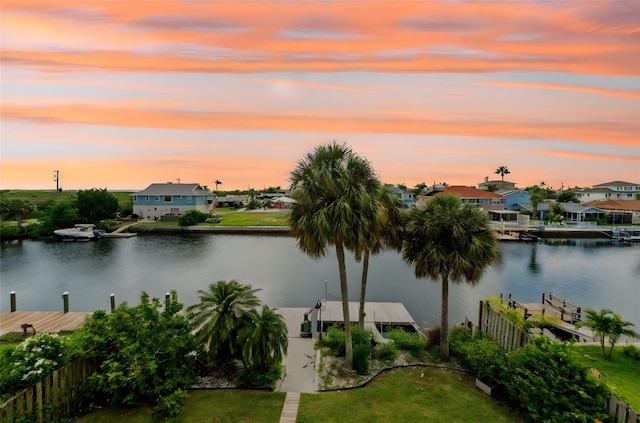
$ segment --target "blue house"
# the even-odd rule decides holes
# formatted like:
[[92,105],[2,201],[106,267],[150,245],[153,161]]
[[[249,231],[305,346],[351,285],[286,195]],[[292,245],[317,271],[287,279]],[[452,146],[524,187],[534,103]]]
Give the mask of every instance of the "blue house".
[[196,183],[186,184],[180,183],[176,184],[170,183],[155,183],[150,185],[144,190],[133,193],[133,213],[144,219],[158,219],[163,216],[168,215],[178,216],[190,210],[198,210],[204,213],[209,213],[213,210],[215,202],[215,194]]
[[498,194],[501,194],[504,198],[504,208],[507,210],[532,210],[532,206],[529,192],[523,190],[517,189],[510,190],[498,191]]

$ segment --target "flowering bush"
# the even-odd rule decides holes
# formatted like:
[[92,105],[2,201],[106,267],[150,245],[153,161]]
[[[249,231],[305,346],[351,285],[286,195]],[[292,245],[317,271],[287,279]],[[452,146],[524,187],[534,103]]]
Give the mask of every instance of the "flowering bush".
[[3,399],[43,379],[68,361],[68,349],[62,339],[56,335],[41,333],[30,337],[13,349],[5,353],[0,359],[0,389]]

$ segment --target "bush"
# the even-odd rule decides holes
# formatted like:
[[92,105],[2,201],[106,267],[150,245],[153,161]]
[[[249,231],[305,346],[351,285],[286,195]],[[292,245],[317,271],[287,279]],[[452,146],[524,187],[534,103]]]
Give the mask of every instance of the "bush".
[[479,377],[489,376],[498,379],[502,379],[506,361],[506,355],[504,350],[494,341],[488,338],[481,336],[476,336],[469,342],[462,345],[461,350],[461,355],[460,359],[463,365],[477,372]]
[[238,385],[240,388],[261,389],[267,389],[271,390],[275,389],[276,384],[282,374],[282,363],[272,363],[266,372],[263,372],[258,369],[252,368],[248,368],[241,372],[238,379]]
[[472,341],[472,337],[473,338],[471,329],[467,326],[463,325],[457,325],[452,328],[449,333],[449,342],[451,355],[458,357],[462,356],[462,349],[465,344]]
[[204,223],[207,218],[207,214],[203,213],[198,210],[189,210],[179,217],[179,226],[194,226],[200,223]]
[[409,351],[412,356],[416,358],[421,358],[427,345],[427,340],[419,333],[415,332],[411,333],[401,329],[394,329],[388,333],[388,338],[394,341],[398,349]]
[[68,361],[68,350],[62,339],[56,335],[52,335],[44,333],[39,333],[29,338],[14,348],[5,352],[0,359],[0,397],[9,396],[44,379]]
[[369,345],[360,343],[353,346],[353,369],[359,374],[366,374],[368,370],[370,358],[370,354],[371,348]]
[[[336,357],[344,357],[346,353],[346,346],[344,329],[335,325],[328,328],[327,334],[323,340],[323,345],[329,349],[331,354]],[[360,345],[366,345],[369,349],[373,339],[373,335],[371,329],[360,330],[359,326],[354,324],[351,331],[352,337],[352,343],[355,351],[355,346]]]
[[395,343],[390,342],[381,345],[376,351],[378,359],[385,362],[394,362],[398,355],[398,351]]
[[623,347],[622,348],[622,354],[627,357],[629,357],[635,360],[640,361],[640,348],[637,347],[633,345],[627,345]]
[[536,337],[534,342],[522,348],[510,352],[507,356],[508,373],[505,374],[504,381],[506,389],[511,400],[522,407],[529,421],[562,422],[592,422],[597,419],[607,420],[607,407],[610,394],[605,386],[588,374],[588,369],[579,363],[569,343],[552,341],[545,336]]
[[440,338],[441,330],[440,326],[435,326],[427,329],[426,334],[427,341],[427,345],[431,348],[440,345]]

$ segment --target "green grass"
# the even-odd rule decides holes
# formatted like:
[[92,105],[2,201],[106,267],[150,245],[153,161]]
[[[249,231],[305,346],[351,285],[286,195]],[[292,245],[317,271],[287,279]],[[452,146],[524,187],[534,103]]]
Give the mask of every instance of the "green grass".
[[[177,418],[176,422],[227,422],[231,423],[240,422],[278,422],[280,418],[282,407],[284,403],[285,393],[260,391],[230,390],[198,390],[189,392],[182,414]],[[105,423],[117,421],[132,423],[151,423],[159,420],[153,418],[151,407],[139,407],[128,409],[105,409],[93,412],[73,420],[77,423]]]
[[625,401],[629,405],[633,407],[636,411],[640,411],[640,369],[640,361],[635,360],[622,354],[622,347],[615,347],[612,356],[610,360],[605,360],[601,358],[600,347],[597,345],[582,345],[576,344],[576,348],[580,361],[586,366],[590,368],[595,368],[601,373],[601,378],[609,387],[614,395]]
[[432,422],[516,422],[524,420],[521,415],[482,393],[475,386],[475,378],[470,375],[427,367],[414,367],[394,370],[380,375],[372,382],[363,388],[316,394],[302,394],[297,423],[328,422],[369,422],[378,421],[411,422],[425,421]]
[[232,212],[230,213],[221,214],[223,220],[219,223],[213,225],[218,226],[288,226],[288,212]]

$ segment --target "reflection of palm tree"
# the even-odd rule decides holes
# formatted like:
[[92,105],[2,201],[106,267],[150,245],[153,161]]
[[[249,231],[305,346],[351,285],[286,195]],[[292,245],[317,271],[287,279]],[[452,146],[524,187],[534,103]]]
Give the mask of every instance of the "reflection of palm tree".
[[537,261],[537,246],[534,242],[532,245],[530,260],[529,265],[530,270],[534,273],[538,273],[539,269],[539,267]]
[[389,187],[381,184],[377,200],[381,208],[382,214],[382,219],[377,227],[370,236],[368,245],[364,247],[359,310],[359,328],[364,331],[364,322],[365,314],[364,309],[368,272],[370,254],[377,254],[384,248],[391,248],[395,249],[399,252],[402,246],[402,236],[405,224],[405,215],[401,210],[402,205],[400,199],[393,193]]
[[440,357],[445,360],[449,359],[448,322],[448,289],[449,281],[456,283],[464,281],[470,284],[477,284],[486,266],[495,261],[498,256],[497,242],[489,225],[486,211],[467,204],[463,205],[458,197],[450,195],[442,195],[434,198],[427,203],[424,208],[414,208],[410,210],[408,227],[403,244],[403,259],[414,266],[414,275],[419,278],[429,277],[435,281],[442,279]]
[[504,175],[506,174],[510,174],[510,172],[507,166],[500,166],[495,172],[496,174],[500,174],[502,178],[503,183],[504,181]]
[[344,248],[355,251],[356,255],[364,249],[375,226],[376,215],[379,209],[371,193],[377,192],[380,183],[376,178],[373,168],[367,160],[354,153],[349,147],[334,142],[328,145],[319,146],[299,161],[296,167],[291,173],[291,196],[296,200],[289,215],[289,225],[291,233],[297,238],[297,244],[300,249],[311,257],[324,257],[327,245],[334,245],[338,262],[345,330],[345,365],[351,369],[353,362],[353,357],[347,276]]
[[271,309],[267,306],[263,306],[261,311],[253,311],[248,314],[249,318],[246,325],[239,331],[239,342],[242,346],[242,356],[245,366],[250,366],[256,368],[262,372],[266,372],[272,364],[279,363],[286,354],[288,346],[287,331],[287,327],[284,319],[282,315],[276,313],[276,309]]
[[237,341],[239,329],[243,326],[249,313],[261,303],[255,294],[259,289],[252,289],[250,285],[243,285],[235,280],[228,281],[222,281],[209,285],[208,291],[202,290],[198,291],[200,303],[190,306],[187,310],[193,328],[196,332],[196,339],[201,342],[208,353],[209,364],[216,362],[228,363],[239,357],[240,347]]

